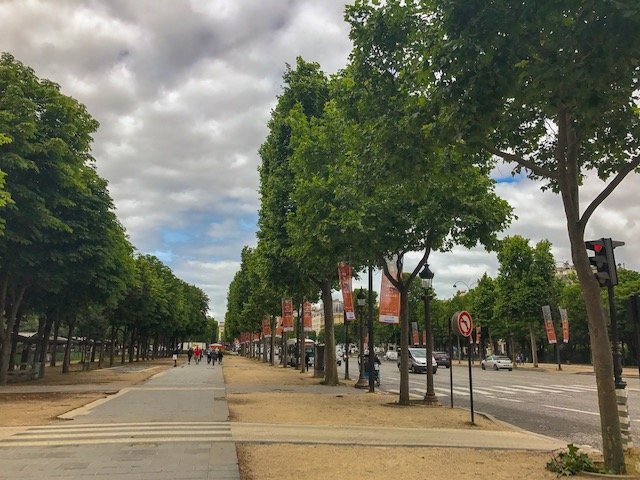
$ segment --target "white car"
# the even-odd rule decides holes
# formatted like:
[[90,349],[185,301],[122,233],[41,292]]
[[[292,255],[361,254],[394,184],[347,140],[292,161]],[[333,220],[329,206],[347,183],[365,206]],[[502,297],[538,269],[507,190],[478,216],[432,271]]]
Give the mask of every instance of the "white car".
[[384,358],[389,361],[397,361],[398,359],[398,352],[394,350],[390,350],[385,353]]
[[513,363],[509,357],[500,355],[490,355],[481,361],[481,368],[484,370],[489,368],[495,370],[506,369],[512,371],[513,367]]

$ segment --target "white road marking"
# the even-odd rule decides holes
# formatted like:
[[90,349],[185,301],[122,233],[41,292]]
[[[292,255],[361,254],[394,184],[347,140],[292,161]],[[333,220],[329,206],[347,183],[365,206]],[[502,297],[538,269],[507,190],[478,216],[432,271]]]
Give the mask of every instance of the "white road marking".
[[580,413],[591,415],[599,416],[599,413],[595,412],[591,412],[582,410],[575,409],[550,405],[542,405],[545,407],[555,409]]

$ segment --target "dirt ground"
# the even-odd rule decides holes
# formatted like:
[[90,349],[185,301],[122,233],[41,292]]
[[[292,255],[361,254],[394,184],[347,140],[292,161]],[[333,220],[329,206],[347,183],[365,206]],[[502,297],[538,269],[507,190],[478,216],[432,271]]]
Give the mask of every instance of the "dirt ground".
[[[298,479],[317,480],[344,476],[353,479],[365,478],[373,480],[441,478],[468,479],[489,478],[497,480],[555,479],[556,475],[543,468],[552,455],[545,453],[439,448],[354,447],[319,445],[241,445],[237,447],[242,480]],[[395,405],[396,396],[364,393],[343,395],[338,394],[294,392],[297,385],[318,388],[319,380],[295,370],[268,366],[252,360],[226,355],[224,367],[225,379],[230,387],[261,386],[266,392],[227,393],[232,421],[274,423],[357,425],[438,428],[504,429],[509,428],[476,415],[476,425],[469,425],[469,412],[445,407],[427,407],[420,405],[402,407]],[[81,371],[74,365],[71,373],[62,375],[59,368],[48,368],[45,378],[25,384],[10,385],[0,390],[0,427],[47,424],[60,421],[57,416],[108,395],[126,386],[139,383],[173,365],[172,359],[127,364],[111,369]],[[71,385],[76,384],[102,384],[101,393],[19,393],[16,389],[22,385]],[[591,477],[576,476],[582,480]]]
[[[85,405],[110,394],[125,386],[138,383],[173,365],[173,361],[169,359],[161,359],[152,361],[129,364],[110,369],[98,369],[82,371],[80,365],[72,365],[69,374],[62,374],[60,367],[47,367],[44,378],[26,383],[12,384],[0,390],[0,427],[4,427],[48,424],[62,421],[57,416]],[[77,384],[95,384],[104,386],[103,392],[81,393],[21,393],[17,391],[21,386],[52,385],[75,385]],[[110,385],[115,386],[116,382],[119,388],[111,390]]]
[[[441,478],[466,479],[490,478],[494,480],[540,480],[557,478],[555,474],[546,470],[545,465],[551,458],[551,453],[464,449],[460,448],[405,448],[315,445],[274,445],[238,444],[237,449],[242,480],[322,480],[342,477],[373,480]],[[224,374],[228,390],[242,390],[243,386],[255,385],[282,386],[278,388],[264,388],[271,391],[245,393],[226,393],[232,421],[342,426],[349,425],[389,427],[459,428],[464,429],[505,430],[511,427],[477,416],[475,425],[469,424],[469,412],[464,410],[418,405],[403,407],[396,405],[397,396],[378,393],[334,394],[303,393],[292,391],[298,385],[317,386],[320,380],[290,368],[274,367],[249,359],[230,356],[225,357]],[[573,478],[591,478],[580,475]]]

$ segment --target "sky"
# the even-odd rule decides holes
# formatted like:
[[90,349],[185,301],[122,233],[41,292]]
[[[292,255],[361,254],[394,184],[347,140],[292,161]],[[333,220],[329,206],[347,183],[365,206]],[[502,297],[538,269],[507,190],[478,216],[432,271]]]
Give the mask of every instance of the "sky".
[[[259,147],[267,136],[267,122],[282,87],[282,77],[286,64],[294,65],[297,56],[319,63],[328,75],[345,66],[351,49],[347,25],[343,20],[344,2],[329,0],[5,0],[0,2],[0,49],[33,68],[38,76],[60,84],[62,92],[79,100],[101,124],[92,145],[98,173],[108,180],[117,213],[137,251],[158,256],[180,278],[203,289],[210,296],[210,313],[220,321],[225,317],[227,288],[239,266],[242,246],[255,246],[259,202],[258,185]],[[549,192],[542,193],[538,183],[510,175],[510,165],[503,164],[494,169],[498,194],[510,202],[518,218],[502,236],[519,234],[534,241],[549,239],[557,262],[570,260],[564,215],[559,197]],[[587,225],[586,238],[610,237],[627,243],[616,250],[616,261],[640,271],[640,174],[627,178],[598,210]],[[457,248],[451,252],[430,254],[436,294],[444,299],[470,286],[485,273],[495,276],[498,266],[495,253]],[[599,193],[603,184],[590,176],[583,187],[583,208]],[[415,266],[420,255],[408,255],[406,267]],[[379,273],[373,285],[379,290]]]

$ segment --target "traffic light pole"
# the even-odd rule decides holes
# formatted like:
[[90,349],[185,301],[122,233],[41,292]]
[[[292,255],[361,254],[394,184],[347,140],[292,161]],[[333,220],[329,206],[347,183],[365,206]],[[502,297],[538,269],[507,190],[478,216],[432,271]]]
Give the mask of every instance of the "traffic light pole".
[[622,380],[622,369],[620,348],[618,339],[617,318],[617,313],[615,304],[614,289],[613,285],[609,284],[607,287],[609,307],[611,323],[611,332],[612,352],[614,372],[615,389],[624,389],[627,383]]

